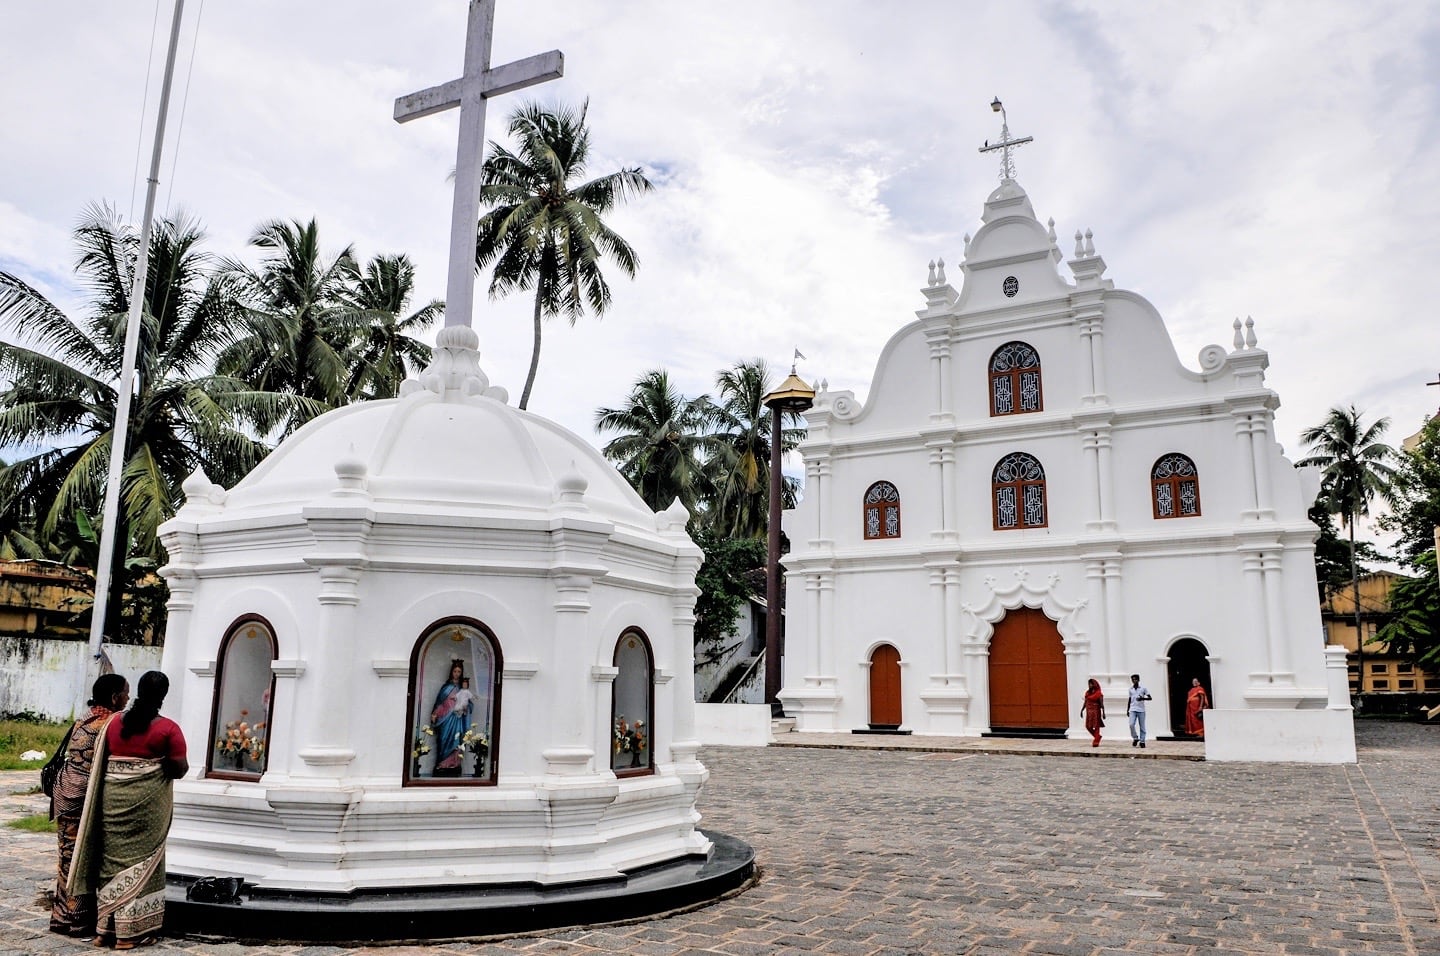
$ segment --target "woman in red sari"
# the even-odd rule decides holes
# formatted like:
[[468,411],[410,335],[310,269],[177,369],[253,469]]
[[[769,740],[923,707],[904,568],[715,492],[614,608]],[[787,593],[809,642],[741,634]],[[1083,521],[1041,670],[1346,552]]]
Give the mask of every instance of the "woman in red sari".
[[1203,710],[1211,707],[1208,695],[1198,679],[1192,677],[1192,685],[1187,697],[1185,716],[1185,734],[1204,738]]
[[1098,681],[1093,678],[1089,680],[1082,708],[1082,715],[1085,721],[1085,727],[1093,736],[1092,747],[1098,747],[1101,739],[1101,729],[1104,725],[1104,703],[1102,690]]
[[56,824],[59,852],[58,872],[49,927],[51,932],[79,937],[94,936],[96,921],[94,893],[72,896],[66,889],[75,849],[83,805],[94,761],[98,739],[112,715],[124,709],[129,699],[129,684],[122,675],[108,674],[98,677],[93,686],[89,713],[77,721],[70,735],[62,768],[55,785],[52,816]]

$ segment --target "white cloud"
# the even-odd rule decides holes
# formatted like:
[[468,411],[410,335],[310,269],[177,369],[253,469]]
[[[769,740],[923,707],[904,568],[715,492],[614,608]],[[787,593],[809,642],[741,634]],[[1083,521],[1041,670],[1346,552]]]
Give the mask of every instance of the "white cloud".
[[[683,4],[653,0],[500,0],[495,61],[562,48],[567,76],[529,95],[590,102],[595,174],[638,163],[660,171],[661,188],[615,214],[614,223],[642,255],[636,281],[613,275],[614,309],[604,320],[548,324],[534,408],[589,436],[594,407],[616,403],[643,370],[666,365],[687,390],[709,388],[717,367],[758,354],[779,365],[800,344],[810,373],[864,393],[884,340],[918,308],[926,261],[940,254],[953,264],[995,178],[995,160],[975,150],[999,131],[988,100],[1003,97],[1016,134],[1036,136],[1016,160],[1040,218],[1054,216],[1061,236],[1092,227],[1113,279],[1156,302],[1188,362],[1206,342],[1228,342],[1230,320],[1250,313],[1272,358],[1271,381],[1285,401],[1277,419],[1281,440],[1298,456],[1297,434],[1333,404],[1354,402],[1407,434],[1440,397],[1423,385],[1440,365],[1440,327],[1430,310],[1427,278],[1440,250],[1440,146],[1435,68],[1440,7],[1398,0],[1358,7],[1335,0],[1249,4],[1065,2],[875,4],[852,0]],[[207,222],[216,252],[237,256],[260,220],[318,217],[328,243],[354,242],[362,255],[405,250],[417,261],[424,298],[443,296],[454,116],[394,124],[393,98],[450,79],[460,68],[463,1],[206,5],[193,72],[188,67],[194,20],[186,28],[177,98],[187,97],[175,167],[168,152],[162,192]],[[0,210],[0,259],[62,293],[72,254],[63,239],[86,202],[108,198],[130,207],[150,20],[126,6],[56,0],[6,10],[12,45],[0,67],[7,128],[0,173],[11,187]],[[490,304],[481,296],[477,320],[488,371],[518,395],[529,357],[530,311],[524,300]],[[490,134],[496,137],[514,96],[492,104]]]

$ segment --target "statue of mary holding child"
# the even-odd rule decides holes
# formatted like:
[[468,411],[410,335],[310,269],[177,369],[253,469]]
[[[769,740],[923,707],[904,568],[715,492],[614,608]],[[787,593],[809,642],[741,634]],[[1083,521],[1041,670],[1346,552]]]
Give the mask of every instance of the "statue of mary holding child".
[[463,659],[454,659],[451,663],[447,679],[437,693],[430,720],[434,733],[436,754],[434,776],[459,776],[464,752],[462,740],[471,723],[472,696],[467,686],[470,681],[464,675]]

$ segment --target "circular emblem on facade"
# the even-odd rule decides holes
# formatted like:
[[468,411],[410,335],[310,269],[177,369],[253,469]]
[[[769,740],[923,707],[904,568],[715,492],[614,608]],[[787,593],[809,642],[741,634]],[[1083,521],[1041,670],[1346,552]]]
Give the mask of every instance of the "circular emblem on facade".
[[1017,277],[1012,276],[1007,276],[1003,281],[1003,292],[1008,297],[1014,297],[1018,292],[1019,285]]

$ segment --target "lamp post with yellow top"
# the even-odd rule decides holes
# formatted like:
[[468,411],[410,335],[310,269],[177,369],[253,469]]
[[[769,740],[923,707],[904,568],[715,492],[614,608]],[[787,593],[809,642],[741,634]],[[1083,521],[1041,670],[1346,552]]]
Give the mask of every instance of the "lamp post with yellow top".
[[[797,415],[812,407],[816,392],[798,376],[793,362],[790,374],[777,389],[764,396],[762,402],[771,411],[771,437],[769,453],[769,500],[766,593],[765,698],[776,716],[782,711],[778,696],[781,685],[781,658],[783,650],[780,574],[782,480],[781,462],[783,458],[782,421],[786,414]],[[797,350],[796,359],[804,357]]]

